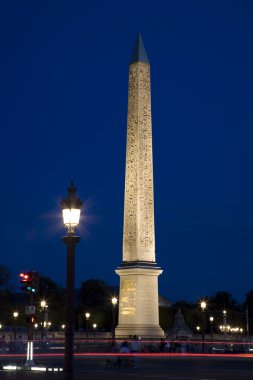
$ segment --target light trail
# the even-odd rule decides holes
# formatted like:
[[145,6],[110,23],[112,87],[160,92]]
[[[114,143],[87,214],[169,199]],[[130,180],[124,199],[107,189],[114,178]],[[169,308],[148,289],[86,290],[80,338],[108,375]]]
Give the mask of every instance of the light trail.
[[[75,359],[89,357],[89,358],[108,357],[131,357],[135,356],[142,357],[154,358],[161,357],[159,358],[182,357],[212,357],[233,358],[249,358],[253,359],[253,354],[247,353],[242,353],[238,354],[228,353],[224,354],[220,353],[215,354],[199,353],[130,353],[122,354],[124,353],[96,352],[80,352],[74,354]],[[33,357],[64,357],[64,353],[36,353]],[[0,358],[25,358],[27,354],[0,354]]]

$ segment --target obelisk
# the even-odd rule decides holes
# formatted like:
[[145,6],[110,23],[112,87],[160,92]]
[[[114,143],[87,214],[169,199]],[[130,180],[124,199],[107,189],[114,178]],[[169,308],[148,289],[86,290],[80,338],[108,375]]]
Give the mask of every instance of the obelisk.
[[158,277],[162,272],[161,268],[156,265],[155,250],[154,207],[153,182],[152,135],[151,112],[150,65],[140,33],[137,38],[130,63],[129,74],[128,105],[126,161],[125,184],[124,213],[123,248],[123,262],[115,271],[120,277],[119,312],[119,320],[116,329],[116,337],[125,337],[131,335],[135,335],[143,337],[160,337],[165,335],[159,325],[158,302]]

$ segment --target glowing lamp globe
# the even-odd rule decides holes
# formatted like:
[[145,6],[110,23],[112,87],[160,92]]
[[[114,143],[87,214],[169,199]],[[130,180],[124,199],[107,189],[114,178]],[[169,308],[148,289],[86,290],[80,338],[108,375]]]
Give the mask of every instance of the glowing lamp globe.
[[200,308],[201,306],[202,311],[205,311],[207,305],[205,301],[201,301],[200,304]]
[[68,231],[69,234],[74,234],[75,228],[79,226],[81,211],[83,203],[77,196],[76,193],[76,189],[74,185],[72,180],[70,186],[68,189],[68,196],[64,199],[61,201],[61,205],[63,218],[63,222]]
[[117,307],[116,306],[118,302],[118,299],[115,297],[112,298],[112,303],[113,307]]

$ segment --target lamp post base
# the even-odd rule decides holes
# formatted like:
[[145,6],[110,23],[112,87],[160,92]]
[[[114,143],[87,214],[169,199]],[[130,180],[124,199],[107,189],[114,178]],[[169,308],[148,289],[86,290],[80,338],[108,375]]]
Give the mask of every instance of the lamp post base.
[[28,341],[27,344],[27,358],[25,364],[25,366],[30,367],[35,365],[34,361],[33,360],[33,341]]

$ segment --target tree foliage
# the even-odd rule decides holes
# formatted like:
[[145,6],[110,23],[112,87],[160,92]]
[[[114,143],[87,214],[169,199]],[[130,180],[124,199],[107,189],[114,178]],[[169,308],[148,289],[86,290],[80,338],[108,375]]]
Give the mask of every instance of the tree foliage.
[[244,305],[245,312],[247,310],[248,317],[249,331],[250,334],[253,334],[253,289],[251,289],[246,295]]
[[111,302],[111,298],[112,294],[111,289],[104,281],[97,279],[90,279],[86,281],[81,283],[80,296],[81,305],[87,308],[95,308],[99,307],[100,308],[108,305],[109,302]]
[[94,322],[98,324],[98,329],[104,329],[109,330],[111,329],[112,307],[111,300],[114,295],[110,286],[103,281],[99,279],[90,279],[86,281],[81,283],[80,295],[79,298],[80,300],[78,316],[79,327],[84,327],[86,323],[84,314],[87,310],[91,314],[90,323]]
[[226,310],[230,310],[237,311],[238,309],[238,305],[237,303],[230,293],[226,291],[219,291],[212,296],[208,298],[208,303],[210,308],[216,310],[221,310],[219,311]]
[[11,274],[9,270],[6,266],[2,265],[0,265],[0,287],[6,287],[8,284],[10,280],[11,276]]
[[45,300],[48,306],[49,319],[53,326],[59,327],[64,322],[65,318],[65,293],[64,289],[51,279],[47,276],[39,275],[38,289],[37,290],[35,299],[36,299],[39,309],[41,300]]

